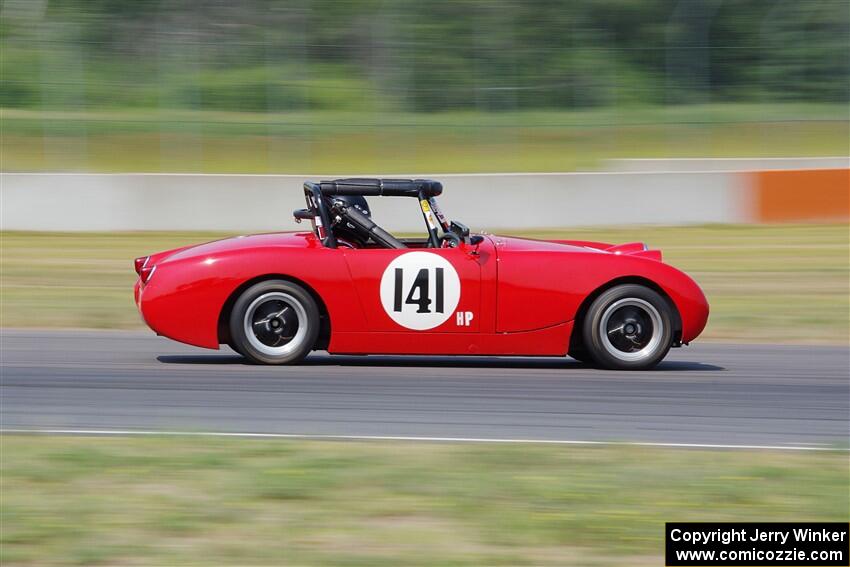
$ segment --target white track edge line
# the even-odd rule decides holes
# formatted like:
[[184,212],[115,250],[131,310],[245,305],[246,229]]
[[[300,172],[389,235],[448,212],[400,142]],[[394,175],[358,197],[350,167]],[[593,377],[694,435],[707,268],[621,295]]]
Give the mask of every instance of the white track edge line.
[[572,440],[449,437],[417,436],[304,434],[233,432],[218,432],[135,430],[79,429],[48,429],[0,428],[0,434],[82,435],[99,436],[188,436],[211,437],[261,438],[320,440],[358,440],[471,443],[536,444],[568,445],[625,446],[676,448],[771,450],[816,451],[837,451],[846,452],[850,449],[791,445],[712,444],[704,443],[642,442],[631,442]]

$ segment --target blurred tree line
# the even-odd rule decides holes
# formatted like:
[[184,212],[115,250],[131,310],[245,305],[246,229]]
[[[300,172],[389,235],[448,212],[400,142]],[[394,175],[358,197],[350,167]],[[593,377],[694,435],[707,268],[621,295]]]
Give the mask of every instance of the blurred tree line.
[[846,0],[350,0],[3,0],[0,27],[2,78],[0,106],[49,109],[180,108],[273,112],[311,109],[429,111],[458,110],[517,110],[637,104],[679,104],[733,101],[847,102],[850,82],[850,6]]

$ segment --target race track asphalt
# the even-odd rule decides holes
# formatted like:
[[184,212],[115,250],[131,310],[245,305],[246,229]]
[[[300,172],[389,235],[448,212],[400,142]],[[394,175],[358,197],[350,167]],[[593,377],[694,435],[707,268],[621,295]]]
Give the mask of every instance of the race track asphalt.
[[124,431],[133,430],[482,439],[637,442],[641,443],[829,447],[847,448],[850,425],[850,349],[843,347],[742,345],[703,343],[672,350],[666,361],[650,372],[615,372],[596,370],[570,359],[344,356],[334,357],[318,352],[296,367],[251,366],[229,350],[209,351],[181,345],[145,332],[76,331],[38,331],[0,330],[0,428],[5,429]]

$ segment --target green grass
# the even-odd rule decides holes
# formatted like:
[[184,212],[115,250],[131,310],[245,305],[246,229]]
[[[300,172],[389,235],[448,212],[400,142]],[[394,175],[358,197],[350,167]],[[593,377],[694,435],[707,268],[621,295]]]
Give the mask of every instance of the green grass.
[[706,157],[763,157],[847,155],[850,130],[847,108],[837,104],[717,104],[674,107],[634,107],[579,111],[539,111],[492,113],[460,112],[431,113],[297,112],[279,114],[173,111],[80,112],[3,109],[0,149],[3,171],[181,171],[227,173],[411,173],[567,171],[600,167],[609,158]]
[[662,565],[663,525],[665,521],[847,521],[848,469],[846,453],[747,452],[609,447],[560,447],[523,445],[300,442],[196,438],[117,438],[6,436],[2,436],[2,542],[0,561],[5,565],[338,565],[342,566],[551,565]]
[[[689,272],[704,287],[713,311],[703,338],[771,342],[805,342],[847,344],[850,301],[848,262],[848,224],[824,225],[637,227],[626,229],[579,229],[526,233],[538,237],[567,237],[618,242],[641,240],[663,250],[667,262]],[[136,277],[131,265],[132,258],[185,244],[203,242],[226,234],[173,233],[61,234],[3,232],[0,264],[0,325],[22,327],[142,328],[132,298],[132,285]]]

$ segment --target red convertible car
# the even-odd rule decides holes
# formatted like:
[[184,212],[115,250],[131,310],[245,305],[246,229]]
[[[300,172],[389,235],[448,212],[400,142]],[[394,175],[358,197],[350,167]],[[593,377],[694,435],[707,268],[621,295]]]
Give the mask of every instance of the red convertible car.
[[[326,350],[332,354],[360,354],[570,356],[590,364],[613,369],[648,369],[663,359],[670,348],[693,341],[704,328],[708,315],[707,300],[698,285],[686,274],[662,262],[661,253],[638,242],[618,245],[578,240],[538,240],[471,233],[461,222],[447,220],[436,203],[443,186],[432,180],[344,179],[304,184],[307,208],[295,211],[296,221],[309,221],[313,230],[242,236],[158,253],[136,259],[135,300],[145,321],[156,333],[188,344],[214,349],[225,343],[252,362],[270,364],[296,363],[313,350]],[[420,210],[426,231],[421,238],[399,238],[374,223],[366,197],[410,197]]]

